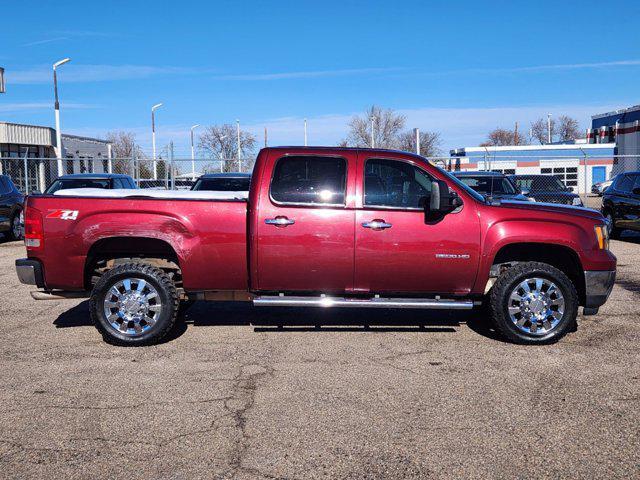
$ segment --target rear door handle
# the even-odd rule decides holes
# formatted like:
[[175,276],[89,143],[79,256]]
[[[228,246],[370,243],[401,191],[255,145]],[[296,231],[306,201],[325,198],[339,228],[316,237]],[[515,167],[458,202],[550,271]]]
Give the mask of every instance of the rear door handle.
[[289,225],[293,225],[295,222],[295,220],[288,219],[286,216],[277,216],[274,218],[269,218],[265,219],[265,224],[269,225],[273,225],[277,227],[285,227]]
[[392,224],[386,222],[382,219],[375,219],[369,222],[362,223],[362,227],[367,228],[369,228],[375,230],[382,230],[387,229],[392,227]]

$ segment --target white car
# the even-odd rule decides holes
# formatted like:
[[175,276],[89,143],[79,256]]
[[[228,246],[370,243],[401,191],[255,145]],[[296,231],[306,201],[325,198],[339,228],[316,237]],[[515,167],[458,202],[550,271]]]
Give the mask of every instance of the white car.
[[615,178],[615,177],[611,179],[606,181],[597,183],[592,186],[592,193],[593,193],[599,196],[602,196],[607,188],[612,184]]

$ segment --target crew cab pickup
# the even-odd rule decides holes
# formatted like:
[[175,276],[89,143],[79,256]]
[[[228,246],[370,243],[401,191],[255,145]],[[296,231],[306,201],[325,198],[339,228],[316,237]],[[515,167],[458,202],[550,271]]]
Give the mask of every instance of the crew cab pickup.
[[574,327],[580,305],[586,314],[595,314],[608,297],[615,279],[616,259],[609,251],[606,222],[598,211],[566,206],[489,200],[418,155],[386,150],[308,147],[278,147],[259,151],[248,192],[198,192],[78,189],[27,197],[25,216],[25,241],[28,258],[15,261],[20,281],[38,286],[33,298],[90,297],[90,314],[106,341],[122,345],[144,345],[159,341],[174,325],[181,302],[196,300],[252,301],[255,306],[456,309],[487,306],[477,312],[509,341],[532,344],[554,342]]

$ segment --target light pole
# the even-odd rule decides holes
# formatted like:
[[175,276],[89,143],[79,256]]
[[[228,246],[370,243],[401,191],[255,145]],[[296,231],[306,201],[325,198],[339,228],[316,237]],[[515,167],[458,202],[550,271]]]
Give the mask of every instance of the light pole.
[[200,124],[195,124],[190,128],[191,146],[192,171],[192,179],[196,178],[195,177],[195,159],[194,138],[194,129],[200,126]]
[[551,144],[551,113],[547,114],[547,120],[548,138],[548,144]]
[[221,149],[220,154],[221,158],[220,167],[221,174],[224,170],[224,166],[226,161],[225,158],[225,149],[224,145],[222,141],[223,140],[228,137],[227,136],[226,134],[221,136],[220,135],[219,140]]
[[371,119],[371,147],[372,149],[375,148],[375,136],[374,138],[375,130],[375,116],[372,116]]
[[240,124],[239,119],[236,120],[237,126],[237,151],[238,167],[238,171],[241,172],[242,171],[241,160],[241,143]]
[[307,136],[307,120],[305,117],[304,122],[304,146],[306,146],[308,145]]
[[416,147],[416,154],[419,155],[420,155],[420,135],[419,130],[420,129],[416,128],[414,130],[415,135]]
[[55,102],[54,106],[55,112],[56,144],[56,150],[58,174],[60,177],[63,173],[62,151],[60,119],[59,102],[57,86],[57,68],[67,63],[72,59],[69,58],[65,58],[53,64],[53,76],[54,90]]
[[156,147],[155,124],[155,110],[162,106],[164,103],[159,103],[152,106],[151,111],[151,115],[152,137],[152,150],[153,166],[154,180],[157,180],[157,174]]

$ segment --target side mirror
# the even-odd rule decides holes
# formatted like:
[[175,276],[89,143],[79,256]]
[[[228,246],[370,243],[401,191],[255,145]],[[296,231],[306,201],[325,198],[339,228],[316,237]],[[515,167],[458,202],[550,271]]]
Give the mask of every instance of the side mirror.
[[520,193],[526,196],[529,195],[530,191],[531,190],[524,188],[526,189],[519,189],[519,188],[517,189],[521,192]]
[[640,196],[640,187],[636,187],[632,189],[632,193],[635,195]]
[[438,217],[446,215],[462,205],[462,202],[457,194],[450,192],[447,183],[441,180],[434,180],[432,184],[430,201],[428,205],[425,205],[426,209],[426,213],[428,217]]

